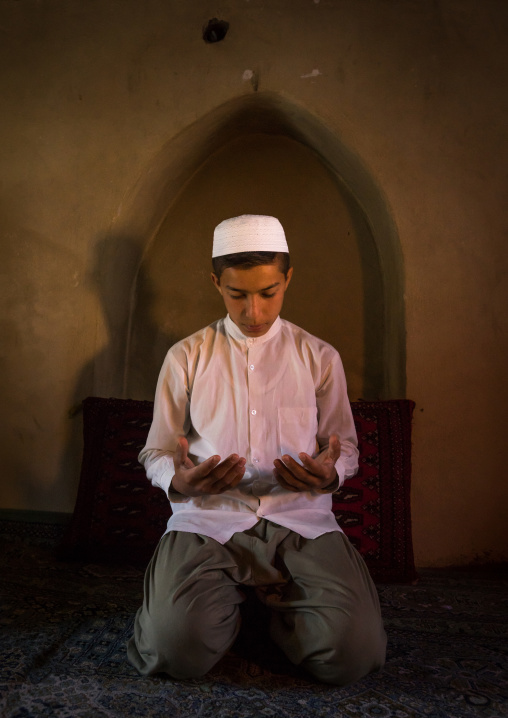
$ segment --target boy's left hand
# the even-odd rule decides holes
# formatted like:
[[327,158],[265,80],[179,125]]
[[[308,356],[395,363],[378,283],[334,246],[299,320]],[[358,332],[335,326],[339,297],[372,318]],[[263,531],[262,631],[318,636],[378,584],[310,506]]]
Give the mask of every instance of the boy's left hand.
[[300,453],[299,457],[302,462],[303,466],[287,455],[274,461],[274,475],[278,483],[285,489],[296,492],[311,491],[315,490],[322,491],[327,489],[331,492],[338,488],[338,479],[335,464],[341,453],[341,446],[337,435],[331,434],[329,441],[328,448],[314,459],[305,453]]

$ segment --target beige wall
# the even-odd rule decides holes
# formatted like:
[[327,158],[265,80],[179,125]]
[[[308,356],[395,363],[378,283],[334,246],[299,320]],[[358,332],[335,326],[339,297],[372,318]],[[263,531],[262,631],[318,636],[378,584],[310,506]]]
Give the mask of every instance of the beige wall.
[[[410,396],[417,404],[414,428],[413,511],[415,553],[420,566],[507,558],[505,509],[508,499],[502,455],[506,390],[507,221],[506,217],[507,111],[506,5],[503,1],[447,0],[432,3],[403,0],[239,1],[225,3],[219,10],[231,27],[225,41],[207,46],[200,37],[203,24],[218,13],[217,5],[200,0],[190,3],[155,0],[59,3],[9,0],[1,4],[0,216],[2,328],[0,354],[2,383],[0,507],[72,511],[79,471],[80,417],[73,410],[86,395],[146,395],[164,346],[185,331],[209,320],[221,308],[206,277],[209,265],[200,257],[193,268],[178,242],[184,234],[196,251],[206,246],[205,234],[220,214],[247,203],[283,214],[294,242],[297,270],[287,315],[337,345],[344,357],[352,395]],[[277,170],[264,192],[252,181],[238,182],[247,167],[252,178],[275,166]],[[332,257],[333,269],[307,250],[312,226],[318,230],[311,239]],[[313,292],[324,272],[323,290],[309,305],[304,278],[306,272]],[[141,355],[145,336],[150,368],[143,375]],[[190,275],[188,292],[180,268]]]

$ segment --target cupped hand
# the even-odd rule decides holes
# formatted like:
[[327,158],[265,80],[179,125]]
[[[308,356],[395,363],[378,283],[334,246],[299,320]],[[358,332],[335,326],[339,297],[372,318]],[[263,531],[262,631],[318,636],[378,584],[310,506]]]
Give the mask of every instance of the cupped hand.
[[172,489],[185,496],[190,497],[222,493],[236,486],[241,480],[245,472],[246,459],[234,453],[222,461],[220,456],[215,455],[210,457],[202,463],[195,465],[188,455],[188,440],[180,436],[174,458],[175,473],[171,485]]
[[299,454],[302,465],[286,454],[280,459],[274,460],[274,477],[282,487],[293,492],[314,491],[324,491],[328,489],[332,492],[338,488],[338,478],[335,466],[341,452],[341,446],[337,435],[332,434],[329,439],[328,447],[314,459],[304,452]]

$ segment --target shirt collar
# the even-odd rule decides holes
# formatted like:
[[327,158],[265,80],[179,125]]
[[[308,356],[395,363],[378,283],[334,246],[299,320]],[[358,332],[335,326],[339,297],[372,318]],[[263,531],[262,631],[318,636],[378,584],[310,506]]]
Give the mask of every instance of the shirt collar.
[[242,333],[238,326],[234,323],[228,314],[225,319],[225,327],[228,334],[234,339],[238,341],[242,341],[249,345],[260,345],[268,341],[280,331],[282,324],[283,323],[279,315],[270,328],[265,334],[258,337],[248,337]]

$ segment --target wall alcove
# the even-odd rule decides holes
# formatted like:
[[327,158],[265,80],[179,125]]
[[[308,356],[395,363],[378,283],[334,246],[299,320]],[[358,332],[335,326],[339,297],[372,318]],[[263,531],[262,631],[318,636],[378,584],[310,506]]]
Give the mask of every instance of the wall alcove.
[[[171,344],[224,314],[223,305],[209,279],[212,229],[222,219],[244,213],[274,214],[285,226],[295,271],[282,315],[339,348],[346,369],[351,399],[405,396],[405,350],[402,265],[399,243],[382,194],[358,159],[315,117],[278,96],[258,93],[236,99],[205,116],[168,143],[122,205],[101,262],[102,281],[112,287],[111,277],[120,272],[119,292],[109,292],[111,328],[115,338],[96,369],[97,392],[137,398],[152,398],[162,359]],[[122,255],[122,244],[130,249]]]

